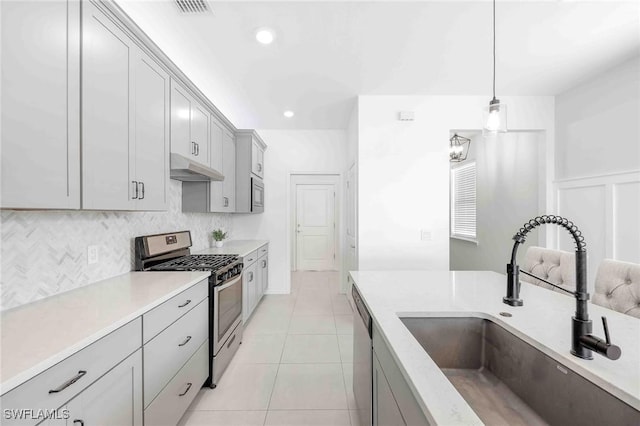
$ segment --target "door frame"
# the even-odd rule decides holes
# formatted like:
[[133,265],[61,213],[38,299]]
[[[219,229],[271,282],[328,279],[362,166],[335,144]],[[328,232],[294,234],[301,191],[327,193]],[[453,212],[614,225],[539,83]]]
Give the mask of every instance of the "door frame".
[[288,236],[287,240],[290,247],[288,251],[290,264],[290,271],[297,271],[297,235],[295,227],[296,222],[297,196],[296,186],[299,184],[311,185],[316,184],[327,184],[334,185],[336,195],[335,198],[335,212],[334,219],[336,224],[334,240],[336,257],[335,267],[337,272],[343,270],[342,248],[343,240],[343,228],[342,230],[343,219],[342,196],[343,198],[342,185],[343,176],[341,172],[289,172],[289,184],[287,189],[288,195],[288,201],[287,230]]

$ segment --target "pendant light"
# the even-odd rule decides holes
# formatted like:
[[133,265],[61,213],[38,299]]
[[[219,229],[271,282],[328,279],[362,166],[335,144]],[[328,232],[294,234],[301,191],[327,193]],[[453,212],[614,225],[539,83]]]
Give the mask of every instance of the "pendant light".
[[470,145],[471,140],[467,138],[460,136],[456,133],[450,140],[450,162],[461,162],[466,160],[469,151]]
[[507,110],[506,105],[500,103],[500,101],[495,97],[496,77],[496,0],[493,0],[493,98],[490,102],[488,107],[484,111],[484,131],[492,133],[499,132],[507,132]]

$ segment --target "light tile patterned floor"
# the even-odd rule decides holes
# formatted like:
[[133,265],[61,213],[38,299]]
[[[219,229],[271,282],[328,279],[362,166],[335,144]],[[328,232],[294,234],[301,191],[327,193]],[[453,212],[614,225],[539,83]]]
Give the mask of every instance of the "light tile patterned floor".
[[290,295],[266,295],[246,325],[242,345],[215,390],[203,388],[181,421],[180,426],[220,425],[317,426],[357,426],[357,420],[352,389],[353,321],[351,308],[345,295],[339,293],[339,276],[337,272],[293,272],[292,277],[292,291]]

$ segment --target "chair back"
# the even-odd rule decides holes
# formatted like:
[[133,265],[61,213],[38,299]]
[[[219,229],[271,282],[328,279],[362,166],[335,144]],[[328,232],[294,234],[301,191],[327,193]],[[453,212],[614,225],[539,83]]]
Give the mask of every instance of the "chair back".
[[640,265],[635,263],[623,262],[605,258],[599,266],[595,283],[595,292],[591,299],[592,303],[629,315],[635,317],[640,318]]
[[[526,252],[524,262],[520,269],[538,276],[562,287],[570,291],[575,291],[575,255],[569,252],[534,246],[529,246]],[[524,274],[520,274],[520,280],[526,282],[565,294],[567,294],[539,280],[537,280]]]

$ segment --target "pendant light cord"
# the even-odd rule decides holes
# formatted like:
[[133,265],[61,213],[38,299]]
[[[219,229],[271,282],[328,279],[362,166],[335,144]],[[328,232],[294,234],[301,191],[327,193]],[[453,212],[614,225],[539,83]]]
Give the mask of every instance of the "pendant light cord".
[[496,89],[495,91],[496,83],[496,0],[493,0],[493,98],[495,101],[495,95]]

